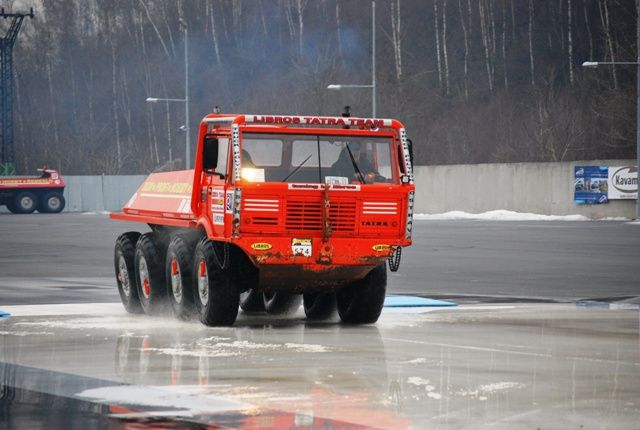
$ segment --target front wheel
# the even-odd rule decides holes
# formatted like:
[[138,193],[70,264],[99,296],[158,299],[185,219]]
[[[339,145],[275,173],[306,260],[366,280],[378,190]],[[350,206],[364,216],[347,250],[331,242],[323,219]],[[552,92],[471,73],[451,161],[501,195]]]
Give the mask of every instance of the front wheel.
[[38,200],[36,194],[30,191],[23,191],[16,196],[13,207],[16,209],[16,213],[20,213],[25,214],[33,213],[36,209],[38,205]]
[[338,311],[340,317],[343,322],[350,324],[366,324],[375,323],[378,319],[383,308],[386,291],[387,278],[386,265],[387,264],[383,263],[372,270],[361,280],[352,283],[337,290],[336,295]]
[[195,306],[201,322],[208,326],[232,326],[237,317],[239,306],[239,293],[232,281],[231,270],[221,266],[220,262],[224,261],[222,249],[216,249],[216,244],[209,239],[205,238],[198,242],[195,252],[193,269],[194,277],[194,298]]

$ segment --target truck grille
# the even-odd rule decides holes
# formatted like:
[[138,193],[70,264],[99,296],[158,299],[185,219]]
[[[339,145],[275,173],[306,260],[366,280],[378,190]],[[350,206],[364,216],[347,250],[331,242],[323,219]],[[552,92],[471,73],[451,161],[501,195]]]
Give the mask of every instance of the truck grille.
[[[286,214],[285,229],[291,231],[322,231],[322,202],[314,200],[287,200],[286,205]],[[332,232],[339,233],[354,232],[356,224],[356,201],[331,201],[329,215],[331,222]]]

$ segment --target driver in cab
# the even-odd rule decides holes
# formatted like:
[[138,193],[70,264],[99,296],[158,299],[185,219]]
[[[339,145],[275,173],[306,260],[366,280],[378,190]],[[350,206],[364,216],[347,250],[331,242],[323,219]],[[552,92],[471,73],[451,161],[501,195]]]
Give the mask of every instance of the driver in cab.
[[357,142],[348,142],[341,151],[339,156],[335,163],[331,166],[331,175],[339,177],[347,177],[351,181],[355,180],[366,183],[371,183],[381,177],[377,170],[368,158],[361,143]]

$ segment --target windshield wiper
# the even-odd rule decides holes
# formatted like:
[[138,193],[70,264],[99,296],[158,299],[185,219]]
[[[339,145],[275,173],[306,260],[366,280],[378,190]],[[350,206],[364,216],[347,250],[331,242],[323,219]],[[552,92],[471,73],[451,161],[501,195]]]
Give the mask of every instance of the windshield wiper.
[[347,142],[346,147],[347,149],[354,169],[358,175],[362,184],[365,184],[365,180],[363,175],[358,167],[354,157],[352,153],[348,143]]
[[303,161],[288,175],[280,182],[284,182],[297,172],[312,156],[314,154],[311,154]]

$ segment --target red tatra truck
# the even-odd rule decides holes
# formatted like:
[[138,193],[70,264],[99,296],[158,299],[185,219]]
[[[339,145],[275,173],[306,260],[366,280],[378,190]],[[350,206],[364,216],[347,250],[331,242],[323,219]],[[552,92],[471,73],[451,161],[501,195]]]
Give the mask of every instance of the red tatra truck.
[[5,205],[13,213],[31,213],[37,210],[42,213],[59,213],[64,209],[65,201],[63,194],[65,184],[63,179],[57,170],[43,168],[38,170],[42,174],[34,176],[0,176],[0,205]]
[[126,232],[116,240],[114,259],[118,290],[126,311],[156,314],[169,309],[182,320],[196,314],[205,325],[233,325],[240,308],[247,312],[287,313],[297,308],[302,300],[307,319],[328,319],[336,310],[344,323],[363,324],[376,322],[383,307],[387,281],[386,260],[393,271],[397,267],[402,247],[411,245],[414,190],[411,141],[407,138],[404,126],[398,120],[335,117],[226,114],[209,114],[200,123],[194,169],[151,174],[119,213],[112,213],[111,218],[149,224],[150,233]]

